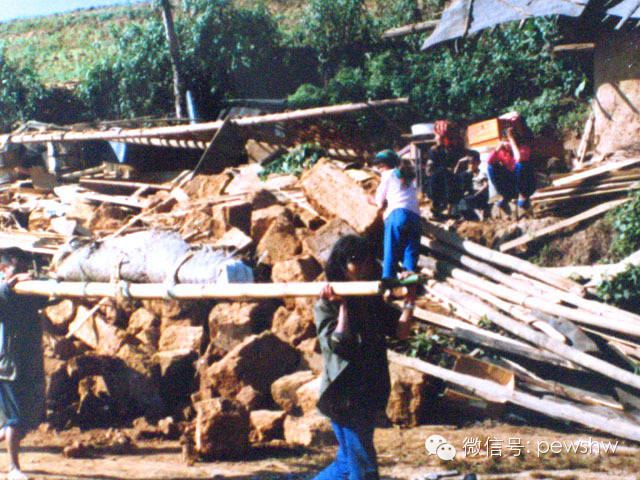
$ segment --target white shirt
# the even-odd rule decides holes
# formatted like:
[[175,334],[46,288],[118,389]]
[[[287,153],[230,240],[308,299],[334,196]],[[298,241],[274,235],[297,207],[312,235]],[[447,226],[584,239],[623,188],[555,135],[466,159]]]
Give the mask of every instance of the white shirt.
[[387,206],[383,215],[385,219],[394,209],[403,208],[412,211],[419,215],[419,207],[417,199],[415,182],[413,180],[406,188],[403,184],[402,179],[398,177],[394,169],[389,169],[381,172],[381,182],[376,191],[375,200],[378,207],[382,208],[386,199]]

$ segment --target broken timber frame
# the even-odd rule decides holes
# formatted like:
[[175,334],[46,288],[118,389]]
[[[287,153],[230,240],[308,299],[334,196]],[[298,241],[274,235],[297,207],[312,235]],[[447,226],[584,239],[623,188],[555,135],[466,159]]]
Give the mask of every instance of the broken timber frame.
[[[183,140],[173,139],[163,139],[157,138],[174,135],[197,134],[210,134],[218,130],[224,124],[223,120],[197,124],[144,128],[100,130],[86,132],[62,130],[53,132],[8,134],[0,136],[0,145],[5,142],[25,144],[51,142],[98,140],[119,141],[129,142],[136,139],[155,140],[165,142],[179,142]],[[404,105],[408,104],[408,98],[402,98],[375,100],[366,102],[345,104],[305,109],[288,112],[232,119],[231,123],[239,127],[244,127],[290,121],[323,116],[344,114],[374,108]],[[207,142],[203,142],[201,146],[206,146]]]

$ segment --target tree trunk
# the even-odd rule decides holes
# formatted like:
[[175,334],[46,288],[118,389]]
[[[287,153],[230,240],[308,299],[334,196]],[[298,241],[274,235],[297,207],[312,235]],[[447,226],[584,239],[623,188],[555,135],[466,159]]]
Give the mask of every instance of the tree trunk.
[[178,39],[176,35],[169,0],[160,0],[160,4],[162,11],[166,37],[168,42],[173,74],[173,82],[176,116],[178,119],[183,118],[182,109],[183,87],[181,72],[181,68]]

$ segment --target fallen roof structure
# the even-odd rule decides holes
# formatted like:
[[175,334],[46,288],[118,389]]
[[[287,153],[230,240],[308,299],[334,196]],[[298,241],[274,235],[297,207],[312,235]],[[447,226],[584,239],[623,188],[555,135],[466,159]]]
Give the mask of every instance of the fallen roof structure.
[[[332,149],[345,154],[344,156],[355,156],[368,152],[367,141],[361,137],[361,132],[351,132],[329,125],[324,121],[328,117],[408,104],[408,98],[396,98],[320,107],[248,117],[234,118],[229,121],[241,138],[290,146],[301,143],[316,142],[326,149]],[[49,129],[41,125],[36,132],[20,132],[0,136],[0,145],[15,144],[29,144],[55,142],[70,142],[98,140],[187,149],[205,150],[213,137],[223,127],[224,119],[210,122],[167,126],[132,128],[115,127],[103,129],[75,129],[71,128]]]
[[[490,27],[504,23],[536,17],[558,15],[572,17],[580,17],[588,6],[598,7],[599,0],[454,0],[448,8],[442,13],[442,19],[434,31],[423,44],[421,49],[425,50],[439,43],[469,35]],[[605,15],[615,16],[621,18],[616,27],[618,30],[630,18],[640,19],[640,0],[625,0],[604,11]]]

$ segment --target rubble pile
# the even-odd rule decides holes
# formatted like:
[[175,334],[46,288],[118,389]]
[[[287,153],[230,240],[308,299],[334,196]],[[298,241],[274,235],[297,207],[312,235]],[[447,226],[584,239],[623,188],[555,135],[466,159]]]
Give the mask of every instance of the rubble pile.
[[[277,440],[309,446],[335,441],[329,421],[315,410],[322,364],[313,322],[313,298],[307,297],[230,301],[209,299],[178,301],[168,295],[164,299],[138,300],[122,295],[115,298],[63,300],[46,308],[47,421],[55,428],[123,426],[142,416],[152,423],[171,416],[173,429],[158,428],[159,435],[187,434],[190,447],[202,458],[238,457],[254,444]],[[258,179],[259,164],[228,168],[218,175],[180,175],[170,183],[147,183],[110,179],[98,170],[49,193],[14,184],[4,188],[1,200],[2,244],[10,243],[40,255],[48,264],[61,265],[65,251],[81,252],[77,244],[100,245],[143,232],[172,232],[191,249],[205,247],[242,259],[251,266],[257,282],[322,282],[322,267],[334,242],[346,233],[359,233],[381,240],[382,219],[366,198],[376,188],[377,177],[366,170],[346,168],[347,164],[323,159],[299,178],[289,175],[272,175],[265,181]],[[566,405],[613,410],[597,419],[612,418],[626,426],[638,423],[626,410],[635,400],[635,384],[621,386],[631,374],[618,358],[610,370],[599,368],[610,361],[596,343],[576,345],[579,329],[566,318],[588,326],[588,332],[605,339],[627,359],[640,353],[632,339],[638,317],[629,313],[621,314],[630,327],[616,331],[605,320],[618,311],[583,299],[584,291],[579,285],[523,261],[460,239],[432,224],[425,224],[423,273],[432,277],[415,315],[440,333],[492,351],[499,365],[481,368],[482,360],[457,352],[444,352],[473,367],[457,374],[496,382],[496,391],[508,391],[498,401],[480,388],[465,389],[458,376],[452,380],[413,362],[409,367],[401,355],[393,355],[391,396],[386,413],[392,423],[412,426],[428,421],[443,378],[461,387],[448,393],[452,405],[465,411],[488,399],[484,414],[495,412],[498,404],[521,402],[517,388],[562,400]],[[105,274],[111,282],[121,282],[128,262],[108,253],[115,268]],[[173,272],[177,258],[156,254],[153,267],[161,272]],[[574,376],[571,386],[562,384],[562,378],[542,378],[550,365]],[[604,386],[599,392],[574,387],[583,378]],[[542,303],[532,303],[535,295],[545,296],[558,309],[544,310]],[[557,418],[563,416],[538,407],[533,399],[525,407]],[[590,421],[590,427],[618,434],[610,426]],[[483,327],[483,318],[502,328],[501,334]],[[511,298],[505,286],[530,293]],[[468,275],[471,270],[490,279],[491,285]]]

